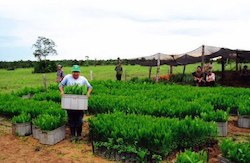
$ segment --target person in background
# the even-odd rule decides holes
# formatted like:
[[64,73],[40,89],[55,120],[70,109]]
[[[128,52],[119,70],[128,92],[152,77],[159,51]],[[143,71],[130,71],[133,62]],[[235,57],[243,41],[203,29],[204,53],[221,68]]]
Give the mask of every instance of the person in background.
[[123,73],[123,70],[121,66],[121,62],[119,60],[118,64],[115,69],[116,73],[116,78],[119,82],[120,81]]
[[197,87],[203,85],[204,81],[205,82],[203,78],[203,72],[201,70],[201,66],[198,66],[197,69],[198,70],[193,73],[192,74],[194,78],[194,81]]
[[211,71],[213,70],[209,70],[207,75],[206,76],[206,84],[207,86],[214,87],[215,85],[215,74]]
[[204,67],[204,72],[207,76],[209,70],[212,70],[213,66],[213,60],[210,60]]
[[[68,122],[70,129],[71,135],[71,139],[69,140],[73,141],[75,140],[80,141],[81,139],[81,135],[82,131],[83,119],[84,114],[83,110],[67,110],[68,118]],[[87,96],[90,97],[90,93],[92,92],[92,86],[91,86],[86,78],[82,76],[80,76],[80,68],[78,65],[74,65],[72,68],[72,74],[70,74],[66,75],[59,85],[60,92],[62,97],[64,93],[63,88],[65,86],[67,86],[76,84],[83,85],[87,84],[88,91]],[[75,135],[77,132],[77,138]]]
[[64,71],[62,70],[62,66],[60,65],[58,65],[57,77],[56,78],[56,83],[58,83],[62,81],[65,75],[64,76]]
[[243,68],[243,69],[240,75],[243,83],[249,83],[250,73],[248,69],[247,70],[248,66],[246,64]]
[[212,70],[213,66],[213,60],[210,60],[208,64],[207,63],[207,68],[210,70]]

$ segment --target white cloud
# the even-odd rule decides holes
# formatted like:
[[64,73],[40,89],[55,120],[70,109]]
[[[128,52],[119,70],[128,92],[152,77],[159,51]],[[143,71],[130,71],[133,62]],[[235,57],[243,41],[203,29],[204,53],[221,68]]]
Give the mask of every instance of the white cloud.
[[[189,51],[203,44],[215,46],[222,46],[230,48],[250,49],[246,39],[250,37],[250,11],[248,8],[250,2],[245,0],[231,1],[200,1],[196,0],[186,1],[179,0],[175,1],[157,0],[153,1],[131,0],[123,1],[111,0],[101,1],[103,0],[83,1],[78,0],[68,1],[49,0],[41,1],[31,1],[27,0],[19,1],[10,0],[6,1],[0,0],[0,24],[2,18],[16,23],[12,25],[8,25],[8,21],[3,21],[7,24],[0,25],[0,30],[5,27],[6,32],[0,32],[0,38],[16,38],[14,39],[7,39],[3,46],[16,47],[24,47],[31,48],[32,44],[36,41],[37,36],[44,36],[53,39],[57,45],[59,55],[48,57],[51,59],[83,59],[87,54],[92,59],[105,59],[121,57],[122,58],[131,58],[149,55],[159,52],[168,53],[181,53]],[[27,54],[32,59],[32,54]],[[0,61],[5,59],[0,57]]]

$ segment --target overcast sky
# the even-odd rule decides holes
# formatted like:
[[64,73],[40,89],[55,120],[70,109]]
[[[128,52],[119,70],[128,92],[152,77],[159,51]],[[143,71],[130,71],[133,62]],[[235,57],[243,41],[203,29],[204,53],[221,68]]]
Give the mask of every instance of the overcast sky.
[[176,54],[190,51],[204,44],[213,46],[224,47],[235,49],[245,49],[250,50],[250,0],[212,0],[208,1],[198,0],[147,0],[126,0],[122,1],[118,0],[74,0],[68,1],[58,0],[45,0],[41,1],[31,0],[0,0],[0,61],[36,60],[33,54],[32,44],[35,43],[38,36],[43,36],[51,39],[56,43],[57,47],[58,55],[47,57],[52,60],[71,59],[84,60],[86,55],[93,59],[102,59],[131,58],[151,55],[159,52],[169,54]]

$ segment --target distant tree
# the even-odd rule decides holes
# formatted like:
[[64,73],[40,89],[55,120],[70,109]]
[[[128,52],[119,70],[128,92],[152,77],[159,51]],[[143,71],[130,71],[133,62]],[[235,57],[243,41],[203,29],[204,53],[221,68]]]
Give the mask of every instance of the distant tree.
[[[41,73],[52,72],[56,72],[57,69],[55,65],[56,65],[55,62],[51,62],[45,59],[49,55],[57,55],[57,51],[55,49],[56,46],[54,41],[50,39],[45,37],[39,36],[36,42],[32,47],[35,47],[36,49],[33,54],[37,58],[39,62],[36,64],[34,68],[35,68],[34,73]],[[44,60],[41,59],[44,58]]]
[[40,62],[43,56],[45,61],[46,61],[46,57],[49,55],[57,55],[57,51],[54,49],[56,46],[54,41],[45,37],[41,36],[39,36],[36,42],[32,47],[35,47],[36,49],[33,54],[34,54],[35,57],[38,58],[38,59]]
[[89,56],[85,56],[86,62],[86,66],[90,65],[89,64]]

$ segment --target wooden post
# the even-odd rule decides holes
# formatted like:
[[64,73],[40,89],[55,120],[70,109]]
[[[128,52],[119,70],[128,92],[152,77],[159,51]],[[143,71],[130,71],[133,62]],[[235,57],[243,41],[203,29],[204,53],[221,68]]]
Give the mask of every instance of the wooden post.
[[90,81],[94,80],[93,79],[93,74],[91,69],[90,74]]
[[205,47],[206,46],[202,45],[202,51],[201,64],[202,72],[204,72],[204,59]]
[[239,66],[239,71],[242,71],[242,65],[244,64],[240,63]]
[[186,65],[183,65],[183,69],[182,80],[183,81],[185,73]]
[[170,73],[172,76],[173,72],[173,66],[171,64],[170,69]]
[[236,51],[236,71],[238,71],[238,53]]
[[149,70],[149,79],[151,79],[151,75],[152,67],[150,65]]
[[224,73],[225,69],[225,62],[224,64],[225,60],[224,62],[224,57],[221,58],[222,66],[222,80],[224,79],[225,71]]
[[125,68],[124,75],[124,80],[126,83],[127,79],[127,75],[126,70]]
[[238,59],[236,57],[236,71],[238,71]]
[[157,71],[156,78],[156,82],[157,84],[159,79],[160,65],[160,53],[158,53],[157,66]]
[[43,81],[44,87],[46,90],[46,81],[45,74],[43,74]]

